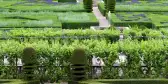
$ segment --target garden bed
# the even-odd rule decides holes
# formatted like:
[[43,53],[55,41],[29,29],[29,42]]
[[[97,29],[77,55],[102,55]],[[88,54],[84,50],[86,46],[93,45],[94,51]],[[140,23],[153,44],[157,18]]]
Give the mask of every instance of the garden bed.
[[168,17],[166,12],[153,12],[149,13],[148,11],[148,13],[142,12],[116,12],[118,13],[113,14],[115,13],[110,14],[112,15],[108,17],[108,18],[112,25],[117,26],[129,26],[136,25],[141,26],[143,25],[149,28],[164,28],[168,27],[168,21],[167,19]]
[[86,28],[90,28],[90,26],[97,26],[99,25],[99,21],[96,18],[93,13],[89,13],[81,12],[83,13],[69,12],[64,13],[62,12],[57,13],[51,12],[37,12],[39,13],[31,12],[11,12],[13,13],[7,12],[2,12],[0,18],[1,18],[0,23],[0,27],[3,28],[28,28],[26,27],[33,28],[44,28],[46,27],[51,28],[49,27],[57,28],[61,28],[66,29],[71,28],[69,29]]
[[1,14],[0,17],[0,27],[3,28],[42,28],[49,27],[58,28],[62,28],[61,26],[61,22],[59,21],[57,16],[52,16],[40,15],[42,16],[38,15],[28,15],[30,14],[24,15],[16,15],[18,14],[12,15],[5,15]]
[[31,12],[29,11],[34,12],[47,11],[54,12],[71,12],[69,11],[78,12],[86,12],[84,8],[82,3],[71,4],[69,3],[63,3],[53,2],[53,4],[51,4],[44,2],[36,2],[32,3],[24,1],[20,2],[20,3],[12,1],[13,2],[8,1],[4,1],[0,3],[4,5],[2,5],[1,4],[0,9],[1,13],[3,11],[15,12],[17,11],[26,12],[28,11]]
[[[142,2],[136,3],[127,2],[117,3],[116,6],[115,11],[118,12],[168,12],[168,2],[163,1],[157,2],[153,2],[149,3],[144,1],[140,1]],[[105,11],[104,7],[104,3],[100,2],[98,5],[99,9],[104,16],[104,11]]]

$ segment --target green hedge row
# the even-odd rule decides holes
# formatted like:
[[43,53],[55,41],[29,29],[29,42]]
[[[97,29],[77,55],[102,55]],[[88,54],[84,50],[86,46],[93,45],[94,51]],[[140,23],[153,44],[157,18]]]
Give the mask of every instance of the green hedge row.
[[58,0],[58,2],[78,2],[75,0]]
[[114,42],[119,40],[119,33],[121,33],[117,30],[112,29],[110,30],[98,30],[96,31],[88,29],[82,30],[83,29],[73,30],[64,30],[48,29],[41,30],[29,29],[14,29],[16,30],[11,30],[7,32],[6,33],[1,31],[0,33],[1,37],[7,37],[7,39],[11,39],[11,38],[20,40],[22,40],[16,37],[24,37],[26,39],[37,39],[54,40],[61,40],[65,39],[63,40],[69,39],[69,41],[73,41],[74,39],[78,39],[82,40],[87,39],[106,39],[108,41]]
[[62,28],[65,29],[83,29],[90,28],[92,26],[98,26],[99,24],[99,22],[63,22],[62,24]]
[[105,7],[103,3],[99,3],[98,6],[98,8],[102,15],[105,16],[106,15],[106,11]]
[[93,80],[81,82],[81,84],[167,84],[168,82],[168,80],[166,79],[112,79],[106,80],[108,79],[103,79],[101,80]]
[[[103,30],[96,30],[96,31],[88,29],[82,30],[83,29],[71,30],[67,29],[63,30],[60,30],[49,28],[45,29],[17,29],[9,30],[8,32],[0,31],[0,37],[14,38],[18,37],[31,38],[31,37],[45,39],[50,39],[48,38],[54,39],[54,37],[63,38],[63,36],[68,37],[70,38],[68,39],[72,39],[76,37],[78,38],[76,39],[89,39],[93,38],[93,39],[97,38],[101,39],[105,39],[105,38],[109,40],[110,38],[112,41],[116,41],[119,40],[120,31],[118,30],[113,29]],[[158,29],[160,30],[154,29],[149,29],[143,26],[140,27],[136,26],[132,26],[134,27],[130,27],[130,29],[125,29],[123,33],[125,39],[127,38],[143,40],[153,39],[157,39],[168,38],[168,30],[166,29]]]
[[132,26],[136,25],[141,26],[143,25],[149,28],[154,28],[155,27],[154,24],[153,25],[151,21],[123,21],[118,18],[120,17],[116,17],[118,16],[114,13],[111,13],[111,15],[107,16],[108,19],[112,25],[117,26]]
[[[125,40],[110,44],[108,41],[102,40],[74,40],[70,42],[69,41],[69,40],[61,42],[57,40],[53,41],[51,45],[48,41],[40,40],[33,40],[28,42],[28,41],[20,43],[21,42],[10,40],[4,41],[0,41],[0,47],[1,45],[0,54],[0,59],[2,63],[3,57],[3,56],[7,56],[10,64],[8,65],[12,66],[16,64],[15,63],[14,61],[16,57],[21,58],[23,49],[26,47],[32,47],[36,50],[39,64],[47,66],[46,69],[47,71],[42,73],[42,74],[38,73],[37,72],[38,76],[42,77],[45,79],[65,79],[62,77],[68,77],[66,76],[70,73],[68,71],[69,59],[72,55],[73,50],[79,47],[84,48],[86,52],[86,57],[87,55],[90,60],[93,55],[101,57],[104,61],[106,66],[104,67],[102,76],[100,78],[116,79],[117,78],[149,78],[163,78],[167,77],[168,67],[167,68],[168,63],[166,62],[168,50],[168,41],[167,39],[163,40],[154,40],[142,41],[140,42],[136,40],[131,40],[127,39]],[[3,78],[11,78],[15,77],[17,73],[15,73],[15,67],[10,67],[0,66],[0,70],[4,73],[1,73],[0,77]],[[120,66],[123,70],[123,74],[121,77],[119,74],[119,68],[113,67],[113,65],[118,58],[118,56],[120,52],[124,53],[127,57],[127,61],[120,64]],[[54,67],[55,65],[62,66],[67,66],[61,69],[58,67]],[[142,68],[141,66],[146,66],[146,69]],[[144,71],[142,70],[146,70],[146,74]],[[127,67],[124,66],[126,65]]]
[[[167,12],[168,10],[168,8],[163,6],[157,6],[155,5],[159,3],[154,4],[156,3],[151,4],[149,3],[139,3],[138,5],[136,4],[134,5],[133,3],[132,5],[126,4],[125,5],[121,4],[117,4],[115,7],[115,11],[118,12]],[[105,4],[100,2],[99,5],[103,4],[101,5],[103,5]],[[148,5],[145,4],[150,4],[150,6]]]
[[11,12],[19,12],[17,11],[25,12],[30,12],[28,11],[33,12],[47,11],[52,12],[71,12],[69,11],[78,12],[86,12],[86,10],[84,8],[82,3],[76,4],[68,4],[64,3],[52,4],[42,3],[40,2],[36,4],[37,3],[31,4],[33,3],[28,3],[24,2],[26,3],[23,2],[23,4],[18,4],[13,6],[13,5],[10,4],[14,4],[18,2],[11,2],[7,1],[9,2],[2,2],[0,3],[4,5],[0,5],[0,10],[1,8],[0,12],[8,11]]
[[47,27],[60,28],[66,29],[69,28],[89,28],[91,26],[98,26],[99,24],[99,22],[93,13],[87,13],[83,12],[79,13],[73,12],[60,13],[48,12],[37,12],[39,13],[31,12],[2,12],[2,14],[0,16],[0,27],[3,28],[11,28],[15,27],[18,28],[25,27],[36,28],[34,27],[41,28]]

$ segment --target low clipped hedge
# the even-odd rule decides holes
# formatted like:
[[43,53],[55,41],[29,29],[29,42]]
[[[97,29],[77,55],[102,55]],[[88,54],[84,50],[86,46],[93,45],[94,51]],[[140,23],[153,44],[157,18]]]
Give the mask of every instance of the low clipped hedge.
[[65,29],[75,29],[84,28],[82,29],[90,28],[90,26],[98,26],[99,24],[99,22],[62,22],[62,28]]
[[58,0],[58,2],[78,2],[75,0]]
[[93,13],[60,13],[59,15],[58,13],[58,18],[61,22],[62,24],[62,28],[65,29],[72,29],[85,28],[89,28],[91,26],[99,26],[99,22]]
[[100,84],[168,84],[168,80],[166,79],[113,79],[105,80],[107,79],[103,80],[104,79],[100,80],[94,80],[86,82],[82,82],[79,84],[97,84],[95,83]]
[[117,17],[115,13],[113,13],[109,16],[107,16],[108,19],[112,25],[117,26],[132,26],[136,25],[140,26],[143,25],[150,28],[154,28],[155,27],[153,23],[150,21],[122,21]]
[[26,81],[18,79],[0,79],[0,83],[3,84],[39,84],[39,80],[30,81]]
[[112,21],[112,25],[117,26],[132,26],[136,25],[140,26],[143,25],[149,28],[155,28],[155,26],[150,22],[118,22]]
[[98,8],[102,15],[105,16],[106,15],[106,11],[103,3],[99,3],[98,6]]

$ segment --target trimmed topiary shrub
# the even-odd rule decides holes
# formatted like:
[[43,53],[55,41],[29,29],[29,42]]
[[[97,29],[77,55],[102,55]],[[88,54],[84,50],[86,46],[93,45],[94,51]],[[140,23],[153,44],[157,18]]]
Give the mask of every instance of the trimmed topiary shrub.
[[93,1],[91,0],[83,0],[84,8],[85,8],[87,12],[92,12],[93,11],[92,7],[93,7],[92,3],[93,5]]
[[28,81],[28,84],[30,81],[30,84],[38,84],[39,82],[36,78],[35,73],[34,72],[37,67],[37,59],[35,54],[35,50],[33,48],[29,47],[25,48],[23,51],[23,55],[22,59],[23,63],[23,74],[24,80]]
[[80,81],[86,79],[86,71],[87,57],[85,55],[85,51],[83,49],[79,48],[77,49],[75,49],[73,53],[73,55],[71,59],[71,72],[72,76],[71,74],[72,81]]

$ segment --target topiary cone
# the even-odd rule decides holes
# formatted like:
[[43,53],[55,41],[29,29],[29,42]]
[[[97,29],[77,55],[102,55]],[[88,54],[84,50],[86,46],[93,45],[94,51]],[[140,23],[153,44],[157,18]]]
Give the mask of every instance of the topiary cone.
[[34,72],[37,67],[37,60],[36,56],[35,51],[33,48],[29,47],[28,47],[24,49],[23,52],[22,63],[23,61],[23,72],[24,80],[29,81],[27,82],[31,82],[31,84],[36,84],[34,83],[38,84],[39,81],[37,80],[36,79]]
[[71,58],[71,77],[72,81],[80,81],[86,79],[86,71],[87,57],[86,58],[84,49],[78,48],[79,49],[75,49]]

